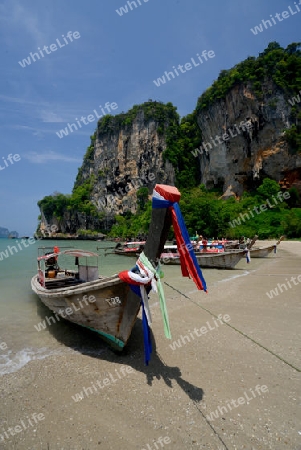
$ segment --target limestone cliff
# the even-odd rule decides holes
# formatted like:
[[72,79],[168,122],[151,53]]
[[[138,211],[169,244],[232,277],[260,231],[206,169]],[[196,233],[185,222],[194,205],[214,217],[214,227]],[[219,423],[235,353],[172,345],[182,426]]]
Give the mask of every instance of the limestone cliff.
[[[112,117],[107,123],[100,121],[94,137],[94,144],[89,156],[85,159],[83,165],[79,171],[75,186],[79,185],[91,177],[94,181],[91,200],[99,210],[104,212],[108,216],[113,216],[127,211],[136,212],[137,208],[137,192],[140,187],[146,187],[150,194],[156,183],[162,183],[174,185],[175,179],[174,170],[171,164],[163,159],[163,153],[166,148],[166,135],[160,131],[160,122],[154,116],[147,117],[144,107],[139,107],[131,122],[122,115]],[[153,103],[153,109],[160,105],[159,103]],[[168,125],[168,118],[164,118],[166,128]]]
[[95,132],[91,139],[91,144],[88,148],[76,179],[72,196],[65,196],[61,194],[46,197],[38,203],[41,211],[41,222],[39,228],[40,233],[44,236],[46,228],[55,226],[58,233],[67,233],[74,234],[81,230],[109,230],[114,221],[115,216],[130,211],[134,214],[137,210],[137,196],[143,187],[143,195],[147,197],[152,191],[156,183],[175,185],[175,172],[173,167],[163,155],[167,145],[166,140],[166,131],[170,125],[174,123],[178,124],[179,118],[175,108],[171,103],[163,104],[159,102],[148,101],[142,105],[134,106],[130,111],[114,116],[106,116],[99,121]]
[[[209,188],[216,186],[222,187],[224,193],[231,184],[233,192],[241,196],[243,191],[257,186],[265,176],[279,181],[289,177],[292,185],[301,178],[301,154],[291,154],[288,143],[284,137],[284,131],[292,125],[292,108],[283,92],[270,81],[263,86],[264,98],[259,101],[254,93],[251,84],[240,84],[236,86],[222,99],[216,101],[198,115],[197,120],[202,132],[203,142],[206,146],[200,158],[201,183],[203,183]],[[220,137],[219,141],[216,137]]]

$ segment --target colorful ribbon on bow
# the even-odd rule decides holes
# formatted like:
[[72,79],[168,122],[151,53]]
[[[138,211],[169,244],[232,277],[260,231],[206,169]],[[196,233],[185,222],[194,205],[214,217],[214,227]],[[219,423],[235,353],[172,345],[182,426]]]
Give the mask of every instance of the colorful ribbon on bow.
[[180,259],[182,274],[185,277],[190,277],[195,283],[198,289],[207,292],[207,286],[201,270],[198,264],[189,236],[178,202],[179,198],[176,188],[174,193],[172,192],[167,193],[167,195],[163,185],[156,185],[153,193],[152,204],[152,208],[170,208],[172,215],[172,221],[176,239],[178,250],[180,255]]
[[[142,307],[142,317],[145,357],[145,362],[147,366],[149,362],[152,350],[151,337],[150,333],[151,317],[148,300],[148,294],[151,289],[158,293],[163,320],[165,336],[171,340],[171,335],[168,315],[163,287],[160,278],[160,264],[155,269],[144,253],[142,252],[139,257],[135,266],[132,270],[119,273],[119,277],[128,284],[133,291],[140,299]],[[175,235],[180,256],[182,275],[186,277],[191,277],[199,289],[207,292],[206,282],[205,281],[193,250],[193,247],[190,241],[188,232],[178,204],[180,198],[180,194],[177,188],[170,186],[156,185],[153,194],[152,204],[153,208],[170,208],[172,215],[172,219]]]

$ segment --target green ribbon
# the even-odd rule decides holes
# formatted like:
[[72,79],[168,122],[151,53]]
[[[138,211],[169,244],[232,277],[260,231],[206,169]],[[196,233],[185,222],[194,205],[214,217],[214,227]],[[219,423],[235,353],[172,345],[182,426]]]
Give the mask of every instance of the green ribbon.
[[163,320],[164,328],[164,332],[167,339],[172,339],[171,335],[168,315],[166,303],[165,296],[163,288],[161,281],[160,276],[162,273],[161,269],[159,264],[156,270],[143,252],[139,255],[139,256],[139,258],[142,264],[150,271],[156,276],[157,286],[160,305]]

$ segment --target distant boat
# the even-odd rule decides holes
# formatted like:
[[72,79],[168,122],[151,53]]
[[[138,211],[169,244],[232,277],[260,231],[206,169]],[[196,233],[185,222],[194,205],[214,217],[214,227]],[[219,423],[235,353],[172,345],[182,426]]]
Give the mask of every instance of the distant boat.
[[[247,257],[248,251],[246,248],[241,250],[237,250],[233,252],[228,252],[208,254],[205,253],[201,254],[196,252],[195,254],[198,262],[201,268],[208,268],[229,269],[233,269],[238,263],[242,258]],[[161,261],[165,264],[172,265],[180,265],[180,258],[176,256],[164,259],[166,260]]]
[[165,244],[164,249],[160,256],[160,260],[161,264],[165,264],[165,260],[168,261],[173,258],[180,258],[180,255],[178,251],[177,245],[166,245]]
[[117,243],[115,247],[112,252],[108,251],[105,254],[105,255],[114,253],[115,254],[123,256],[130,256],[135,257],[140,253],[143,251],[146,241],[134,241],[136,242],[131,242]]
[[224,246],[226,251],[234,249],[239,249],[240,243],[237,239],[236,241],[230,241],[226,242]]
[[267,257],[270,253],[274,252],[275,254],[277,250],[277,247],[284,238],[284,236],[281,236],[278,241],[274,244],[269,245],[260,247],[251,248],[250,251],[251,258],[262,258]]
[[204,241],[200,241],[202,242],[198,242],[197,247],[196,245],[195,252],[196,254],[203,253],[220,253],[225,251],[224,244],[220,242],[216,241],[208,241],[210,242]]

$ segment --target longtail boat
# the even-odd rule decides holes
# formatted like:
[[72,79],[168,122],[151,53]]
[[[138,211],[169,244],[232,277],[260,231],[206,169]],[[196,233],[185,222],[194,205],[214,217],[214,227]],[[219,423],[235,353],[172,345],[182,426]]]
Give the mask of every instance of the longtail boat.
[[238,249],[240,244],[238,240],[234,241],[229,241],[224,244],[225,250],[227,251],[231,249]]
[[142,252],[144,248],[145,244],[145,241],[134,241],[136,242],[131,242],[117,243],[115,247],[112,252],[105,252],[105,255],[110,254],[115,254],[123,256],[127,256],[136,257],[136,255]]
[[[156,185],[153,194],[153,205],[152,216],[148,236],[144,250],[137,261],[135,270],[127,270],[109,277],[100,276],[98,269],[98,254],[82,250],[61,250],[55,246],[52,252],[45,252],[38,257],[38,272],[31,280],[32,289],[39,297],[44,304],[57,315],[96,332],[116,350],[122,350],[128,341],[139,311],[142,305],[143,332],[145,348],[151,348],[149,328],[151,318],[148,302],[148,294],[151,289],[158,289],[166,338],[171,338],[168,319],[163,290],[160,279],[160,268],[158,264],[160,256],[163,250],[172,223],[175,230],[178,244],[181,248],[180,254],[182,259],[182,274],[193,279],[199,289],[206,291],[206,284],[194,255],[185,245],[188,241],[188,234],[178,204],[181,194],[175,187],[164,185]],[[61,268],[62,264],[67,257],[76,258],[71,268]],[[147,364],[150,356],[146,356]]]
[[[233,269],[242,258],[246,257],[248,262],[248,249],[243,249],[241,250],[236,250],[232,252],[214,253],[195,253],[198,263],[202,268]],[[180,264],[180,258],[176,256],[175,257],[165,258],[163,261],[164,264],[171,265],[176,265]]]
[[250,254],[252,258],[262,258],[267,257],[270,253],[274,252],[275,254],[277,251],[277,247],[284,238],[284,236],[281,236],[278,241],[274,244],[269,245],[260,247],[251,248],[250,250]]

